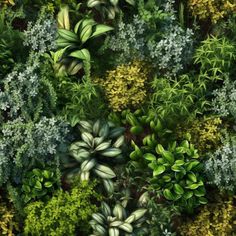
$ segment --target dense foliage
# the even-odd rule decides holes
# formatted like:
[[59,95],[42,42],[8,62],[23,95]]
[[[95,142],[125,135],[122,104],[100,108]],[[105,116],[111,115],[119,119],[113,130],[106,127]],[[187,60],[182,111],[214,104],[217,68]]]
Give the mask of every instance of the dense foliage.
[[235,68],[236,56],[236,4],[234,0],[61,0],[0,0],[0,235],[22,235],[43,236],[48,235],[117,236],[193,236],[201,234],[205,236],[236,236],[236,94]]

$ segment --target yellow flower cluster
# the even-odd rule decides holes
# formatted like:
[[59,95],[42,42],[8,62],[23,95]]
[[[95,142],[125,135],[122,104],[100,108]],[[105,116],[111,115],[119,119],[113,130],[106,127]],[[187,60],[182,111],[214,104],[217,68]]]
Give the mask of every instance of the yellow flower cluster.
[[141,104],[144,100],[146,96],[147,91],[146,90],[146,83],[148,79],[149,70],[147,66],[144,62],[139,61],[135,61],[127,65],[122,65],[118,66],[115,70],[108,71],[105,80],[99,79],[98,81],[104,89],[111,108],[115,111],[121,111],[129,107],[136,107]]
[[13,236],[14,236],[14,233],[13,233],[15,229],[18,229],[18,225],[17,224],[14,220],[14,217],[15,213],[13,209],[9,209],[5,203],[3,202],[1,202],[1,197],[0,200],[0,235]]
[[221,19],[231,12],[236,12],[236,4],[234,0],[189,0],[189,7],[191,10],[193,15],[199,17],[199,19],[203,20],[207,20],[205,19],[210,18],[212,22],[213,23],[217,23],[218,20]]
[[232,232],[235,232],[235,228],[236,222],[235,223],[236,211],[235,206],[233,206],[233,201],[229,200],[224,202],[222,201],[216,204],[211,204],[204,206],[200,212],[194,220],[188,221],[183,225],[179,227],[180,235],[185,236],[200,236],[198,235],[207,236],[227,236],[232,235]]
[[181,129],[181,127],[178,131],[178,136],[181,137],[185,135],[183,134],[189,133],[191,136],[191,141],[194,145],[199,151],[199,153],[204,153],[208,151],[216,149],[219,146],[221,138],[221,132],[222,120],[219,118],[206,118],[202,120],[198,120],[194,121],[190,128],[186,129]]

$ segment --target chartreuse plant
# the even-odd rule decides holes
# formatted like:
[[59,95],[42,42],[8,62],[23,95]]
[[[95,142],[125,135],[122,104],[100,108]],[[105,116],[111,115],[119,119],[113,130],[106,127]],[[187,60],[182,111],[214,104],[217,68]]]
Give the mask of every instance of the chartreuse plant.
[[193,121],[188,128],[182,127],[179,128],[177,132],[178,132],[178,136],[182,138],[187,135],[190,134],[191,138],[191,143],[198,149],[199,153],[203,154],[212,150],[215,150],[221,144],[222,132],[222,120],[218,117],[204,117],[206,118],[195,120]]
[[120,13],[119,2],[124,2],[128,3],[133,6],[135,5],[135,0],[99,0],[87,0],[87,6],[90,8],[94,8],[97,10],[101,13],[103,17],[108,17],[108,19],[113,19],[117,16],[116,15]]
[[136,210],[129,215],[128,215],[127,211],[123,205],[117,202],[113,209],[105,202],[102,202],[101,205],[100,211],[97,213],[92,214],[92,218],[93,218],[90,222],[91,227],[92,225],[93,230],[93,234],[89,236],[108,236],[131,235],[136,235],[135,233],[141,226],[142,228],[142,223],[145,221],[144,216],[147,210],[145,208],[141,208]]
[[81,140],[73,143],[69,148],[71,156],[74,157],[72,161],[66,159],[65,167],[69,167],[67,172],[69,176],[73,176],[73,174],[80,174],[81,181],[87,180],[89,179],[90,171],[98,177],[102,179],[104,186],[108,193],[112,193],[114,188],[112,180],[116,175],[112,169],[103,163],[107,162],[111,165],[111,163],[122,158],[122,147],[125,141],[123,133],[125,128],[119,127],[115,127],[114,123],[108,122],[103,122],[98,120],[94,123],[86,121],[80,121],[79,124],[80,124]]
[[232,198],[228,200],[221,200],[215,203],[207,205],[203,207],[198,215],[193,219],[186,221],[183,225],[179,227],[179,231],[180,235],[185,236],[196,236],[200,235],[213,236],[223,236],[234,235],[236,228],[235,222],[236,216],[235,206]]
[[28,204],[25,209],[26,217],[24,224],[24,235],[38,235],[61,236],[67,235],[69,236],[76,235],[78,232],[78,235],[89,235],[89,226],[88,222],[92,214],[97,210],[96,206],[93,202],[96,200],[101,200],[97,193],[94,190],[95,184],[91,182],[89,184],[86,182],[84,182],[72,188],[71,192],[63,192],[62,190],[58,190],[51,199],[47,202],[38,201]]
[[148,166],[153,170],[153,176],[150,182],[153,188],[160,192],[167,200],[176,202],[190,211],[201,204],[206,204],[207,202],[206,198],[204,197],[206,192],[204,184],[204,180],[202,176],[202,165],[198,159],[199,157],[198,152],[191,143],[186,140],[177,146],[176,141],[169,145],[167,150],[160,144],[156,145],[155,153],[146,153],[142,156],[149,162]]
[[226,16],[231,13],[236,11],[235,10],[236,6],[235,1],[231,0],[189,0],[188,2],[190,10],[192,11],[193,16],[197,17],[201,20],[205,20],[210,19],[213,24],[217,23],[218,21]]
[[77,73],[80,69],[84,67],[86,73],[89,74],[90,68],[90,55],[89,50],[85,47],[85,43],[90,40],[112,30],[113,28],[107,25],[99,24],[90,18],[83,18],[77,22],[73,29],[70,23],[69,12],[68,6],[66,6],[61,8],[61,10],[58,14],[57,20],[58,22],[58,34],[57,43],[58,49],[55,53],[51,53],[55,64],[55,68],[59,75],[66,71],[69,75],[73,75]]
[[53,193],[54,189],[58,187],[57,178],[55,171],[47,169],[42,169],[36,168],[31,171],[27,172],[23,178],[22,183],[21,191],[22,193],[22,197],[25,203],[29,202],[31,200],[40,199],[49,195]]
[[5,203],[1,197],[0,198],[0,235],[14,236],[15,234],[13,233],[19,230],[19,226],[17,222],[16,223],[15,214],[16,213],[15,210],[11,207],[10,207]]
[[147,92],[146,85],[148,81],[148,76],[150,71],[145,63],[140,61],[133,61],[132,63],[120,65],[116,69],[108,71],[104,79],[97,79],[104,89],[111,108],[115,111],[121,111],[129,107],[136,107],[143,103],[146,97]]

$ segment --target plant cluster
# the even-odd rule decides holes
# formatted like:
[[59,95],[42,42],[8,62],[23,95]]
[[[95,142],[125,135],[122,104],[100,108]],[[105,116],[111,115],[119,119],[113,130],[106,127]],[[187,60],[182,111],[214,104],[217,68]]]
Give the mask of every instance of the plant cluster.
[[43,236],[48,235],[89,236],[174,236],[199,234],[213,236],[235,235],[236,179],[235,143],[236,131],[236,85],[235,79],[236,43],[236,3],[232,0],[68,0],[4,0],[0,2],[0,196],[0,235],[24,235]]
[[108,71],[106,76],[104,80],[100,79],[99,82],[104,89],[108,100],[113,111],[120,111],[129,107],[136,107],[145,100],[146,94],[146,84],[148,80],[148,76],[149,72],[147,65],[140,61],[135,61],[127,65],[122,65],[118,66],[115,70]]
[[236,5],[235,5],[234,1],[230,0],[231,1],[225,0],[219,0],[221,1],[213,0],[189,0],[189,7],[192,12],[193,15],[199,17],[200,20],[205,20],[209,19],[214,23],[215,23],[226,16],[228,15],[226,14],[234,13]]
[[224,236],[231,235],[235,232],[235,208],[233,202],[233,198],[228,200],[222,200],[216,203],[205,206],[200,210],[200,213],[196,216],[194,220],[189,220],[179,229],[180,235],[189,236],[194,236],[200,234],[210,236],[216,235],[220,235]]

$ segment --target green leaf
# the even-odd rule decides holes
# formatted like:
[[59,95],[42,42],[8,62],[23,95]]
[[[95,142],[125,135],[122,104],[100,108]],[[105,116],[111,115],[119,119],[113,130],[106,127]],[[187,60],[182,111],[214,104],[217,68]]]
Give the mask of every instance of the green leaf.
[[165,170],[166,169],[165,166],[161,165],[160,165],[156,167],[155,168],[153,174],[153,176],[157,176],[163,173]]
[[42,185],[38,180],[35,185],[35,189],[40,190],[42,190]]
[[174,200],[175,198],[171,191],[169,189],[165,189],[163,192],[164,197],[168,200]]
[[165,150],[161,144],[158,144],[156,148],[156,153],[158,154],[162,154]]
[[183,195],[184,193],[184,189],[178,184],[174,184],[174,190],[176,194]]
[[171,164],[173,164],[175,160],[174,156],[171,152],[167,151],[163,151],[162,154],[163,157]]
[[86,61],[90,61],[91,57],[90,59],[90,53],[87,49],[83,48],[85,49],[77,50],[69,54],[69,56],[79,59]]
[[92,34],[90,38],[97,37],[105,33],[114,29],[115,28],[106,25],[100,24],[93,26],[93,28],[94,32]]
[[156,156],[150,153],[146,153],[145,155],[144,153],[144,158],[147,160],[151,161],[155,161],[156,160]]
[[44,186],[47,188],[51,188],[53,186],[52,182],[48,182],[50,181],[46,182],[45,181]]
[[196,183],[197,181],[197,177],[196,176],[193,172],[189,172],[191,173],[187,174],[188,180],[189,178],[192,182]]

